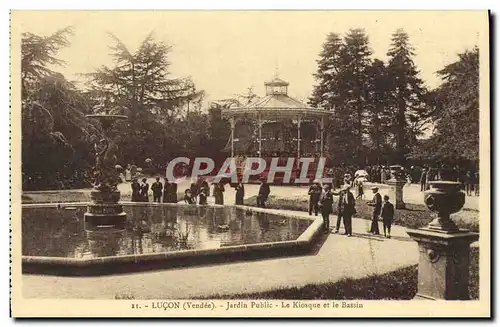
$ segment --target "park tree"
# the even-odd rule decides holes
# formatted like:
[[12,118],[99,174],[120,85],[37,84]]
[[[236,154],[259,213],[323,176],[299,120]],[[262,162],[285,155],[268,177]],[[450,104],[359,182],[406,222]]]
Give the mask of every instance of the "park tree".
[[366,34],[363,29],[351,29],[343,39],[338,34],[332,33],[328,35],[318,61],[318,70],[314,76],[317,82],[309,102],[312,106],[321,107],[333,111],[334,115],[328,122],[328,142],[331,146],[329,150],[335,163],[356,163],[364,162],[364,139],[366,132],[366,111],[369,88],[369,68],[371,64],[371,52]]
[[400,164],[404,164],[410,148],[416,141],[416,137],[420,135],[428,122],[428,107],[426,101],[426,91],[423,82],[419,76],[419,72],[413,60],[415,54],[414,49],[410,43],[408,35],[404,30],[399,29],[392,35],[390,48],[388,52],[389,60],[387,67],[389,74],[390,97],[388,99],[388,104],[394,114],[392,118],[393,124],[392,132],[395,137],[395,143],[397,162]]
[[[197,115],[201,109],[204,92],[197,90],[190,78],[175,78],[171,76],[169,56],[172,47],[155,39],[153,34],[149,34],[135,51],[130,51],[118,37],[110,35],[112,42],[110,47],[113,64],[109,66],[104,66],[87,75],[88,79],[88,93],[94,102],[94,111],[100,112],[126,114],[130,119],[117,125],[117,144],[120,148],[123,162],[140,164],[147,158],[151,158],[156,163],[162,165],[176,154],[178,149],[187,149],[184,143],[193,141],[191,136],[182,137],[177,133],[188,116],[193,112]],[[198,133],[203,131],[198,129]]]
[[371,58],[372,52],[369,47],[368,37],[363,29],[351,29],[345,37],[344,41],[345,45],[341,52],[341,58],[343,66],[340,76],[339,88],[343,95],[345,112],[346,114],[344,119],[349,119],[348,127],[352,130],[352,148],[358,164],[364,163],[366,159],[363,154],[365,149],[364,138],[367,129],[366,110],[369,101],[368,96],[370,84],[369,71],[372,62]]
[[413,148],[412,156],[416,158],[426,158],[448,162],[460,162],[464,164],[478,164],[479,158],[479,49],[477,47],[458,54],[458,60],[446,66],[437,72],[443,81],[441,85],[432,92],[432,116],[434,127],[434,133],[430,138],[421,142]]
[[86,174],[92,162],[90,140],[92,136],[99,132],[85,116],[88,111],[87,103],[83,94],[61,74],[54,70],[66,63],[56,57],[60,49],[69,45],[68,37],[72,34],[71,28],[64,28],[49,36],[41,36],[31,33],[23,33],[21,45],[21,86],[22,90],[21,99],[22,139],[22,164],[23,186],[26,189],[67,188],[89,186],[89,180]]
[[368,147],[370,155],[370,162],[380,164],[388,160],[392,154],[391,141],[391,118],[392,114],[390,109],[387,105],[387,101],[389,97],[389,87],[390,83],[388,70],[384,62],[376,58],[369,68],[367,73],[368,79],[368,93],[366,111],[368,142]]

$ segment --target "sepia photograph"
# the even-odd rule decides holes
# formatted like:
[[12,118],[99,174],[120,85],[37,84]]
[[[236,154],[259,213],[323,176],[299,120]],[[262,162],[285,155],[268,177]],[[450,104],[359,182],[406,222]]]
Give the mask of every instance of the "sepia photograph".
[[11,15],[11,296],[13,317],[412,317],[491,317],[490,116],[490,13],[486,11],[253,11],[132,11],[36,11],[12,10]]

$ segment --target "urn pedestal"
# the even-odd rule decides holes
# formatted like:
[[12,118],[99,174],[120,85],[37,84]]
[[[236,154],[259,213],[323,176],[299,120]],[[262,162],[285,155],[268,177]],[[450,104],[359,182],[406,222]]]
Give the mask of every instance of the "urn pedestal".
[[390,186],[389,196],[394,202],[395,208],[398,209],[405,209],[405,204],[403,198],[403,188],[406,183],[406,181],[399,179],[391,179],[387,181],[386,180],[386,184]]
[[417,299],[448,300],[469,300],[468,284],[469,285],[470,244],[478,240],[479,234],[470,232],[466,230],[460,230],[450,218],[450,214],[457,212],[461,209],[465,201],[465,194],[459,190],[460,184],[455,182],[441,181],[430,182],[432,188],[424,193],[424,202],[431,211],[437,212],[437,217],[425,228],[407,230],[408,235],[418,243],[419,253]]

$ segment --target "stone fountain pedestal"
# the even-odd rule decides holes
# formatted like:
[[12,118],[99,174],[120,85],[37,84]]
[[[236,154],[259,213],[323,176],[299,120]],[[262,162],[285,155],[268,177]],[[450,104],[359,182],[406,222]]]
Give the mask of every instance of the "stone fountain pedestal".
[[119,229],[123,226],[126,220],[126,214],[123,210],[123,206],[119,203],[120,197],[120,193],[117,189],[119,178],[115,164],[116,157],[114,153],[109,139],[108,132],[114,123],[119,120],[127,119],[127,116],[119,115],[106,115],[100,114],[98,115],[87,115],[87,118],[96,119],[101,124],[104,134],[104,138],[99,141],[99,144],[95,144],[96,158],[95,172],[97,177],[94,187],[90,194],[91,200],[84,215],[84,227],[87,231]]
[[119,202],[120,196],[120,192],[117,191],[113,192],[105,192],[94,190],[91,193],[91,202],[87,207],[87,211],[84,215],[84,225],[86,230],[94,230],[99,228],[101,229],[107,227],[115,227],[123,224],[126,220],[126,214],[123,210],[122,206]]
[[465,200],[465,194],[459,190],[460,183],[445,181],[430,182],[432,188],[424,193],[424,202],[430,210],[437,212],[437,217],[425,228],[407,230],[408,235],[418,243],[419,252],[418,277],[418,287],[416,299],[445,300],[468,300],[469,296],[468,285],[469,287],[470,244],[479,239],[479,234],[470,232],[466,230],[460,230],[450,218],[450,214],[457,212],[463,207]]

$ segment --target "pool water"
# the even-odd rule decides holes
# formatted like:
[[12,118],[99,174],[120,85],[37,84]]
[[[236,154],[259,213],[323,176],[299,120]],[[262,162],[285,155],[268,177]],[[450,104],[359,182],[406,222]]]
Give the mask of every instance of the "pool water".
[[79,258],[91,258],[124,255],[157,253],[192,249],[196,250],[220,248],[226,246],[296,240],[311,224],[311,220],[284,217],[279,215],[250,211],[245,209],[232,207],[189,206],[124,205],[124,210],[127,214],[127,221],[121,230],[105,229],[101,231],[85,231],[83,217],[86,210],[85,206],[68,207],[59,209],[55,207],[32,207],[22,208],[22,255],[27,256],[37,256]]

